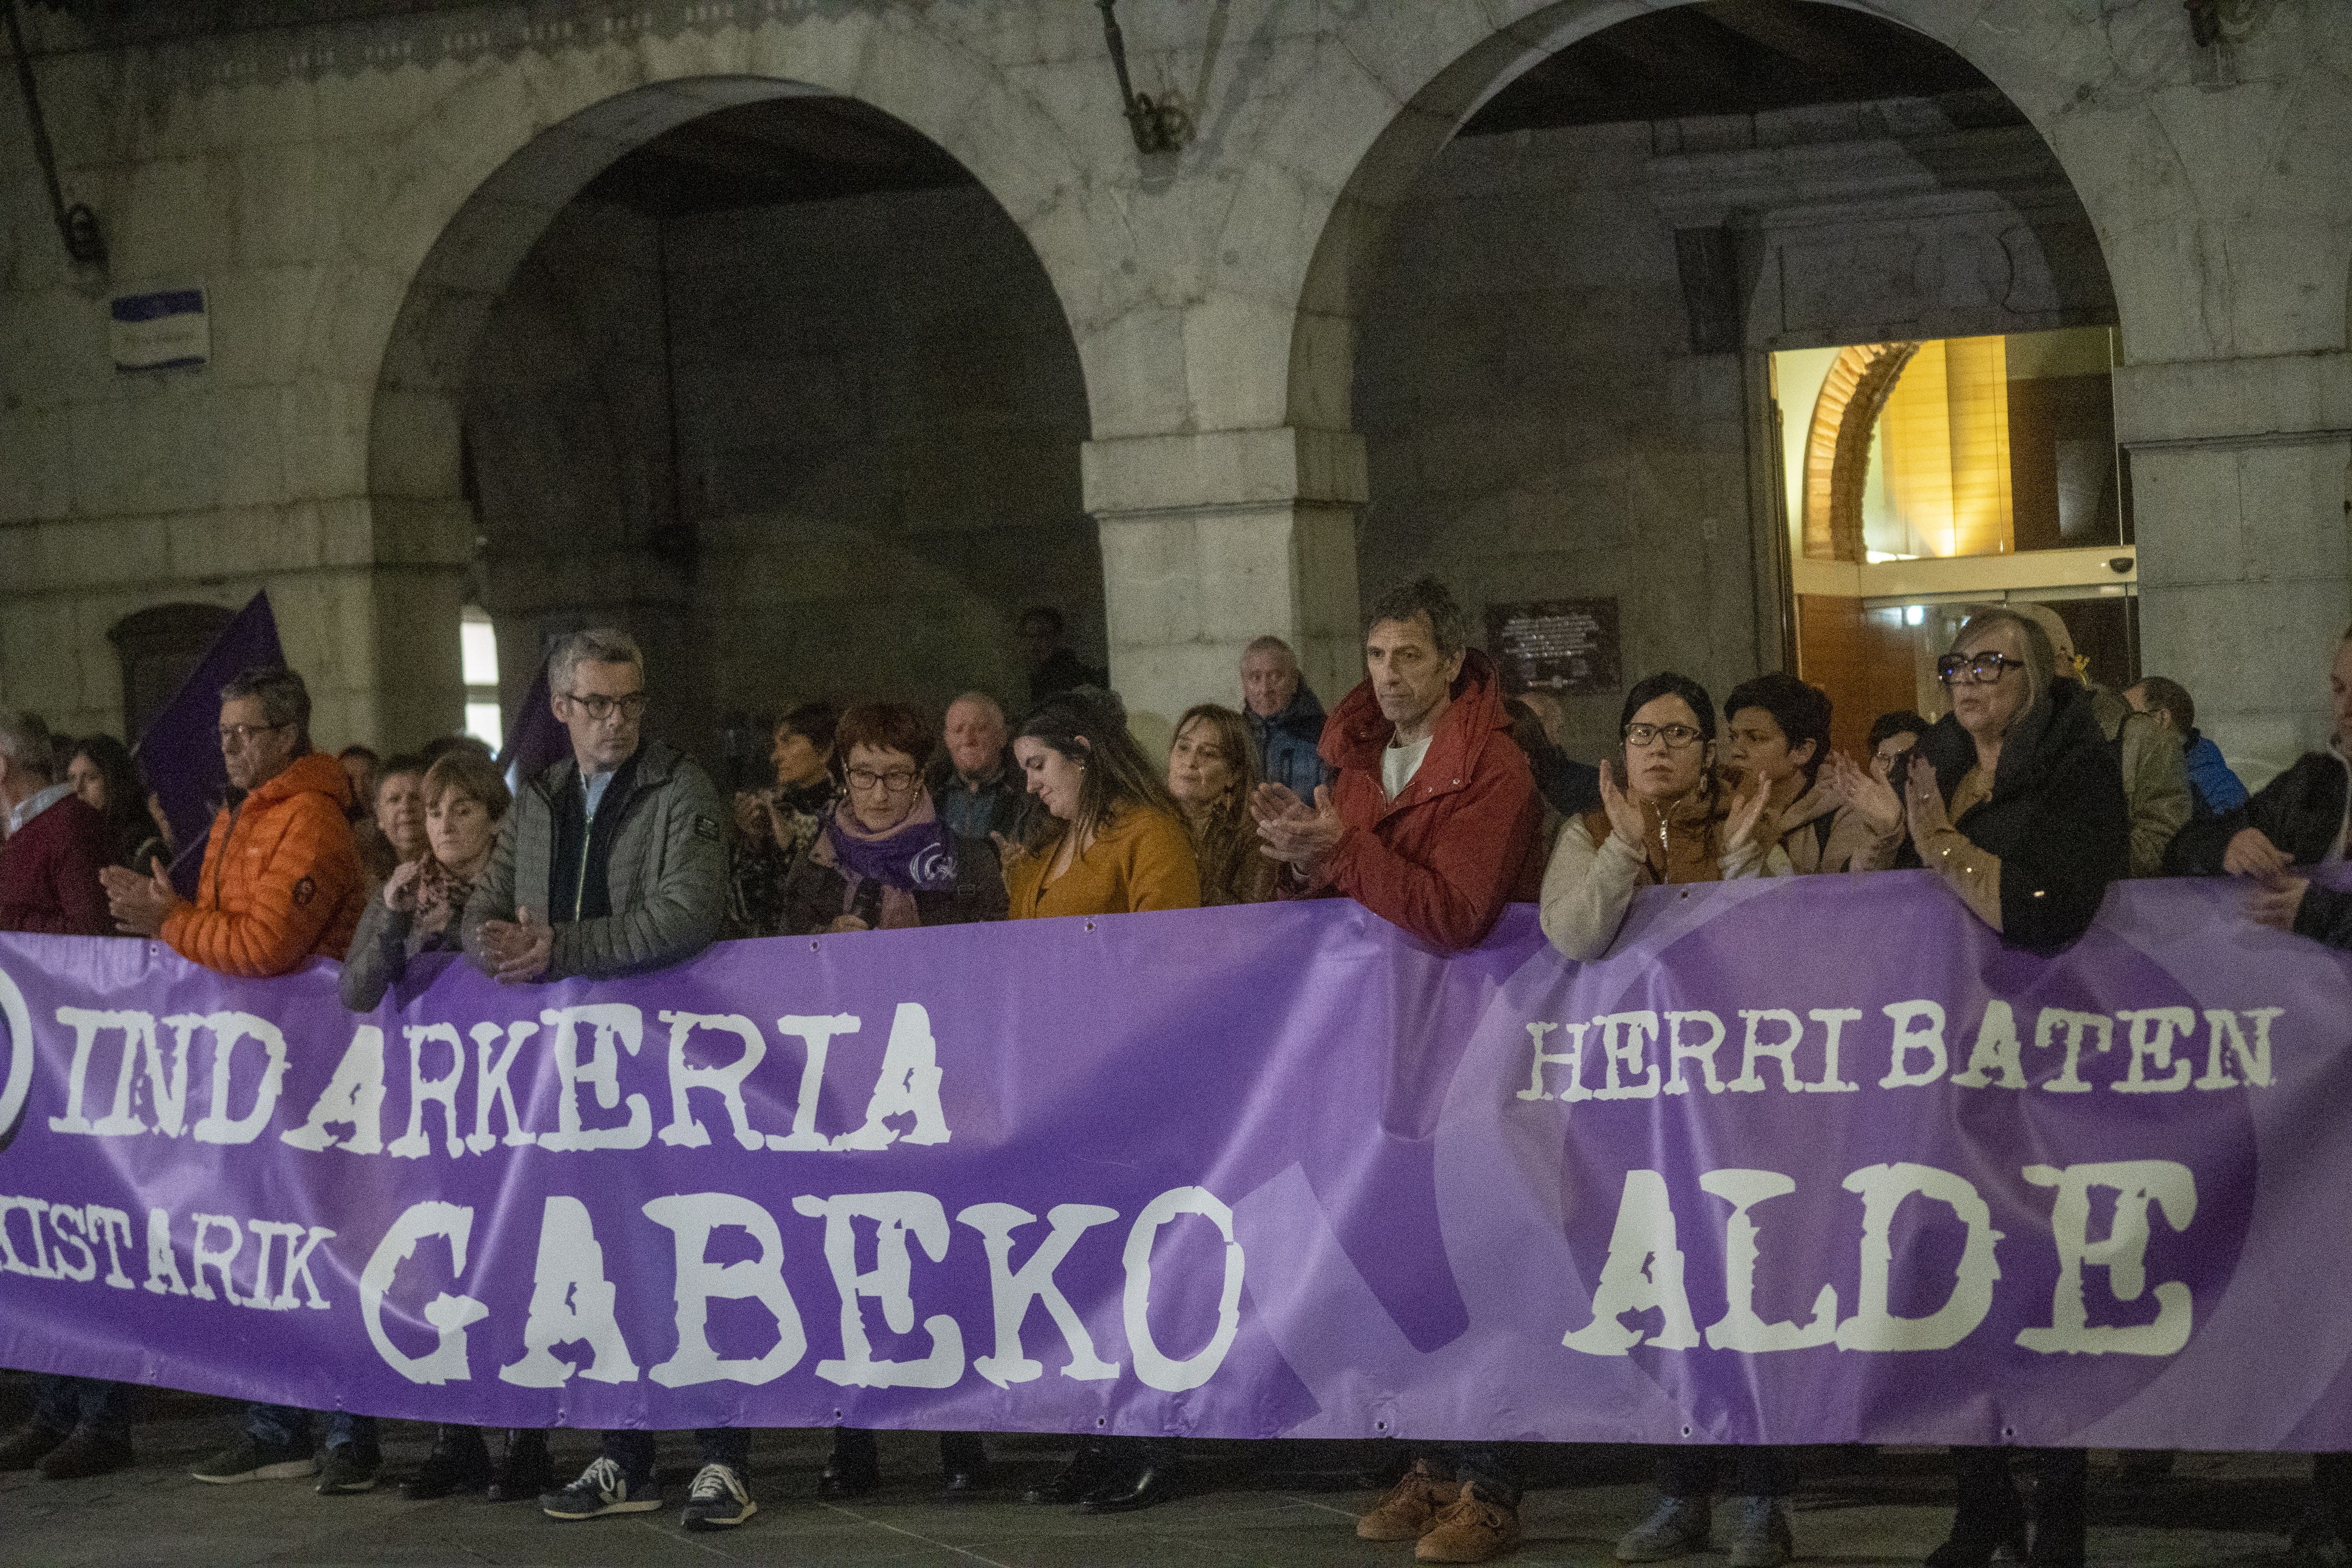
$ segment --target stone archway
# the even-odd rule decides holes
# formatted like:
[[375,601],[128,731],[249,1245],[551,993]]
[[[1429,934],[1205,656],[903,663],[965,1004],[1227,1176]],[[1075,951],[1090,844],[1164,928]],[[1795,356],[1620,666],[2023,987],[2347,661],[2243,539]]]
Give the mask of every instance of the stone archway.
[[1804,552],[1810,558],[1847,562],[1863,561],[1863,496],[1872,432],[1903,372],[1921,345],[1909,342],[1850,347],[1842,352],[1827,374],[1809,423],[1806,446],[1802,531]]
[[[343,628],[345,657],[360,696],[348,725],[392,745],[451,729],[462,694],[455,650],[415,635],[457,614],[475,543],[459,431],[467,357],[489,304],[548,221],[602,168],[676,125],[735,104],[827,94],[873,106],[925,137],[968,171],[1027,241],[1064,331],[1096,303],[1094,236],[1115,226],[1111,195],[1084,175],[1084,158],[1042,102],[938,19],[914,14],[730,4],[694,5],[668,27],[561,28],[551,45],[461,21],[422,20],[415,53],[446,80],[427,112],[372,141],[346,175],[347,240],[320,276],[300,355],[320,382],[320,416],[334,425],[330,489],[360,499],[338,521],[342,547],[369,570],[365,618]],[[1090,353],[1078,374],[1090,386]]]
[[[1021,230],[974,181],[961,192],[905,193],[904,203],[929,227],[898,248],[932,257],[934,271],[835,353],[836,361],[877,355],[893,327],[942,314],[924,342],[958,399],[1006,405],[989,412],[1003,439],[964,442],[961,474],[922,460],[936,443],[905,440],[831,460],[796,450],[799,479],[772,473],[756,497],[709,479],[706,436],[721,425],[737,447],[760,441],[761,412],[744,402],[770,395],[778,448],[810,446],[807,424],[830,413],[799,381],[829,363],[780,347],[772,380],[746,382],[757,353],[701,376],[691,358],[729,335],[672,323],[685,289],[713,268],[698,255],[673,266],[665,226],[638,223],[662,258],[656,280],[614,267],[635,286],[635,311],[570,275],[619,233],[565,237],[593,208],[579,206],[631,153],[708,116],[740,116],[757,105],[845,103],[806,84],[770,78],[720,77],[657,82],[591,105],[514,153],[466,202],[419,266],[392,328],[374,400],[367,479],[378,536],[402,542],[406,617],[447,617],[462,597],[481,602],[499,625],[511,705],[545,637],[574,625],[613,622],[638,632],[671,736],[710,750],[719,732],[809,698],[913,697],[938,705],[970,686],[996,690],[1014,708],[1025,693],[1012,655],[1016,612],[1028,602],[1054,602],[1087,630],[1099,627],[1102,577],[1093,528],[1079,509],[1078,451],[1087,431],[1084,378],[1058,299]],[[856,298],[884,267],[838,268],[831,292],[808,295],[805,318],[860,320]],[[618,332],[641,336],[640,364],[549,366],[561,346],[594,361]],[[797,225],[794,257],[878,221],[865,209],[830,224]],[[958,288],[950,253],[959,243],[993,269],[985,288]],[[837,397],[865,424],[887,423],[872,386],[845,384]],[[1018,535],[995,553],[982,548],[992,525]],[[403,695],[424,689],[414,660],[402,668]],[[866,468],[897,459],[880,497]],[[997,561],[1029,552],[1025,571]]]
[[[1385,99],[1387,110],[1338,191],[1304,279],[1286,368],[1293,427],[1365,439],[1370,498],[1357,535],[1360,572],[1387,578],[1435,569],[1470,605],[1625,594],[1628,668],[1686,667],[1709,682],[1736,680],[1781,658],[1789,607],[1774,484],[1769,482],[1761,350],[2111,322],[2115,307],[2097,227],[2037,125],[2061,105],[2001,39],[1990,39],[1998,59],[1975,59],[1997,96],[2022,74],[2032,89],[2000,121],[1998,160],[1980,160],[1889,143],[1871,154],[1894,180],[1879,186],[1981,195],[1969,278],[2016,325],[1909,319],[1896,310],[1830,328],[1790,315],[1769,332],[1755,325],[1780,242],[1779,216],[1875,197],[1784,195],[1772,182],[1821,167],[1795,153],[1778,163],[1762,141],[1738,171],[1705,169],[1653,139],[1625,156],[1656,181],[1657,237],[1594,241],[1594,271],[1628,269],[1628,251],[1660,286],[1608,306],[1656,325],[1654,345],[1629,328],[1620,357],[1550,355],[1559,376],[1496,400],[1480,392],[1547,350],[1517,346],[1562,324],[1548,315],[1513,313],[1506,323],[1475,300],[1516,288],[1490,256],[1561,250],[1580,232],[1572,215],[1538,205],[1525,210],[1540,243],[1494,226],[1450,241],[1423,209],[1465,212],[1513,178],[1507,152],[1456,157],[1457,132],[1531,67],[1610,28],[1677,9],[1567,1],[1509,9],[1501,26],[1448,16],[1430,27],[1451,53],[1420,38],[1365,45],[1363,112]],[[1842,8],[1901,28],[1937,53],[1967,56],[1968,20],[1956,6],[1853,5]],[[1496,345],[1444,357],[1423,347],[1444,340],[1452,314],[1426,302],[1452,287],[1432,256],[1479,277],[1461,290],[1462,314],[1494,329]],[[2062,193],[2072,249],[2061,266],[2036,221],[2047,186]],[[1614,718],[1599,693],[1570,713],[1570,725],[1604,738]],[[1705,301],[1730,324],[1704,343],[1682,327]],[[1685,240],[1717,242],[1712,276],[1696,284]],[[1365,401],[1402,366],[1419,377],[1411,394]],[[1466,170],[1434,204],[1419,199],[1443,166]],[[1559,180],[1563,204],[1587,199],[1587,164]],[[1824,482],[1836,478],[1836,444],[1823,442]],[[1825,503],[1814,547],[1832,543]],[[1857,463],[1843,489],[1858,501],[1862,473]],[[1586,386],[1583,397],[1553,393],[1550,384]],[[1613,184],[1595,199],[1612,213]],[[1362,331],[1377,308],[1382,331]]]
[[[1411,31],[1366,23],[1348,51],[1358,76],[1301,101],[1296,131],[1328,154],[1297,180],[1328,191],[1328,209],[1299,270],[1285,351],[1285,417],[1293,427],[1337,433],[1350,429],[1354,323],[1397,205],[1477,109],[1540,60],[1623,20],[1700,0],[1524,0],[1496,8],[1460,0],[1436,0],[1417,9]],[[2095,63],[2085,52],[2111,47],[2104,34],[2055,8],[2021,13],[1998,28],[1983,25],[1979,7],[1954,0],[1813,0],[1879,17],[1947,47],[1984,74],[2031,123],[2088,209],[2103,250],[2115,251],[2118,236],[2139,239],[2149,227],[2134,207],[2138,189],[2082,175],[2125,144],[2147,164],[2147,184],[2168,188],[2188,180],[2177,147],[2144,110],[2136,123],[2084,114],[2101,84],[2084,77],[2095,67],[2110,79],[2127,74],[2115,58]],[[2166,357],[2179,331],[2177,256],[2105,256],[2130,358],[2144,341],[2149,357]],[[1225,228],[1244,233],[1272,219],[1255,207],[1272,194],[1248,191]],[[1305,135],[1309,114],[1320,127],[1343,127],[1355,139]]]

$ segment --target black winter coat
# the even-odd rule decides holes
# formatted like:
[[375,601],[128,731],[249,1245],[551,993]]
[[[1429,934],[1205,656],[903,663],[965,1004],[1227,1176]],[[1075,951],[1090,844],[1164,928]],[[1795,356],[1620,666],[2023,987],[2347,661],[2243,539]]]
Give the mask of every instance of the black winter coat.
[[[2229,842],[2247,826],[2258,829],[2299,866],[2317,866],[2336,844],[2345,826],[2347,791],[2352,784],[2346,762],[2332,752],[2308,752],[2235,811],[2193,821],[2176,839],[2168,856],[2167,869],[2179,875],[2220,875]],[[2338,948],[2352,949],[2352,892],[2308,888],[2295,921],[2295,932]]]
[[[1954,824],[1964,837],[2000,859],[2000,900],[2004,943],[2045,954],[2076,941],[2095,917],[2109,883],[2129,874],[2130,815],[2118,766],[2082,686],[2063,679],[2019,719],[2001,748],[1990,795]],[[1948,714],[1936,723],[1917,744],[1933,766],[1946,803],[1976,763],[1975,742]],[[1918,865],[1916,855],[1906,844],[1903,864]]]

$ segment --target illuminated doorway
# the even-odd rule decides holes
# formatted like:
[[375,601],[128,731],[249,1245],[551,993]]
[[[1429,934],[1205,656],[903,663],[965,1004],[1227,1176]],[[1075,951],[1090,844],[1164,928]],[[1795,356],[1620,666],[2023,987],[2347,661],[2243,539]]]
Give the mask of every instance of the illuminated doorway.
[[2137,574],[2126,482],[2115,437],[2111,386],[2113,331],[2095,327],[2027,333],[1874,343],[1779,352],[1770,356],[1773,398],[1784,419],[1781,468],[1790,531],[1790,592],[1799,674],[1832,694],[1840,745],[1857,747],[1875,714],[1908,707],[1933,715],[1943,704],[1933,665],[1971,605],[2021,600],[2044,601],[2065,620],[2094,682],[2117,690],[2138,679]]

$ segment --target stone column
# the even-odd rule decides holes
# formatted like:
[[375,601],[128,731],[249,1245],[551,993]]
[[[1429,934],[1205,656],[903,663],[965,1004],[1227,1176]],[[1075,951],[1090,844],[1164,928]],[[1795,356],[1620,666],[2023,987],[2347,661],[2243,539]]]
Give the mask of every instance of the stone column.
[[1240,705],[1238,662],[1244,646],[1259,635],[1280,635],[1297,650],[1308,683],[1332,705],[1360,678],[1354,520],[1366,497],[1363,446],[1355,434],[1284,426],[1092,441],[1083,450],[1085,504],[1098,522],[1103,554],[1111,679],[1129,708],[1138,739],[1155,754],[1183,709],[1202,700]]
[[2338,352],[2228,361],[2122,366],[2114,373],[2118,437],[2129,454],[2141,595],[2142,668],[2182,682],[2195,697],[2200,724],[2254,786],[2327,734],[2326,678],[2336,645],[2352,615],[2352,551],[2347,551],[2347,493],[2352,493],[2352,354]]

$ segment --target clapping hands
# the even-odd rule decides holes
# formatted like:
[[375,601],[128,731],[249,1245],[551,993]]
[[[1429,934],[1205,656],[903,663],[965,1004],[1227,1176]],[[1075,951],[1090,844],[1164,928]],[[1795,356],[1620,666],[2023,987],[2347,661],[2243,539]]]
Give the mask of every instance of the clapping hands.
[[1318,785],[1311,806],[1285,784],[1268,783],[1260,784],[1248,802],[1261,842],[1261,853],[1305,871],[1337,847],[1346,829],[1328,785]]
[[1896,832],[1904,826],[1906,810],[1903,799],[1895,787],[1874,766],[1866,770],[1842,752],[1831,751],[1824,764],[1830,790],[1842,805],[1853,809],[1874,834],[1883,838]]

